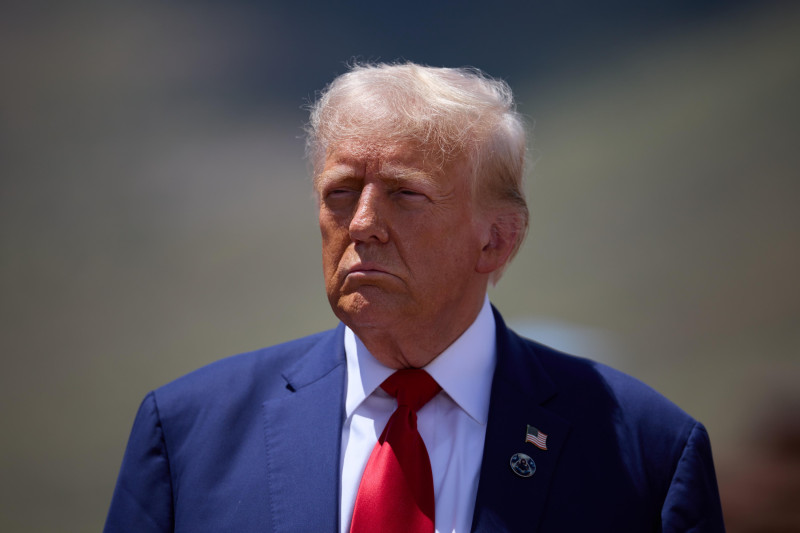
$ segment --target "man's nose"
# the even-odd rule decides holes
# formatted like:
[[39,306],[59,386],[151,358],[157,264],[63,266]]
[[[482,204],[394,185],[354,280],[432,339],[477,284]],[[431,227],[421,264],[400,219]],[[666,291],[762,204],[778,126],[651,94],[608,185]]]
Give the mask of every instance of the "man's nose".
[[352,218],[350,222],[349,230],[352,241],[367,242],[376,241],[382,243],[388,241],[388,232],[385,219],[387,206],[385,205],[386,199],[379,187],[369,184],[362,189]]

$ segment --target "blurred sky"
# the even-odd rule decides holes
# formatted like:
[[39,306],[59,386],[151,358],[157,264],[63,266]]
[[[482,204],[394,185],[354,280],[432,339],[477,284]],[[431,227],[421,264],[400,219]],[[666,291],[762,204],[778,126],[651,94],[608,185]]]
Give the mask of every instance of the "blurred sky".
[[403,4],[304,2],[6,2],[0,9],[0,269],[2,330],[0,388],[0,531],[89,531],[101,528],[136,406],[147,391],[213,360],[335,326],[323,292],[316,221],[303,152],[304,106],[352,60],[410,60],[438,66],[475,66],[510,82],[532,129],[528,191],[533,221],[527,244],[490,297],[509,321],[523,333],[566,350],[608,362],[654,386],[708,426],[723,478],[750,443],[750,430],[777,404],[797,415],[800,225],[798,163],[800,8],[791,3],[714,1],[630,2],[407,2]]

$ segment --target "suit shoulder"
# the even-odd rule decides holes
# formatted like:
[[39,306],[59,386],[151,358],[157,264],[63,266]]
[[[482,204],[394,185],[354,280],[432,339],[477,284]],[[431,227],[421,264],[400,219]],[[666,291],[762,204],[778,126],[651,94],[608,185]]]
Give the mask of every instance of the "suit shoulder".
[[184,405],[196,402],[203,402],[212,397],[216,401],[227,398],[257,394],[261,396],[269,396],[270,392],[284,388],[286,383],[282,376],[283,372],[319,343],[332,341],[338,332],[334,329],[318,333],[276,345],[227,357],[206,365],[155,389],[154,394],[159,406],[180,404]]
[[539,360],[545,371],[553,381],[559,391],[559,396],[563,396],[567,399],[581,398],[581,404],[586,405],[608,402],[614,404],[616,412],[625,414],[623,418],[632,420],[639,424],[653,424],[654,428],[682,428],[682,432],[687,432],[697,423],[692,417],[670,400],[647,384],[623,372],[593,360],[564,353],[529,339],[522,339]]

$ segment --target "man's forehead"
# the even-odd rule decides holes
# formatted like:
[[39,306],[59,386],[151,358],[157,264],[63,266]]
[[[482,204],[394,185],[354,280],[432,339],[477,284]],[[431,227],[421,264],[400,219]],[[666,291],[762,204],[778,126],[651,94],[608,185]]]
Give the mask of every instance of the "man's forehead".
[[372,141],[352,141],[348,142],[342,142],[330,147],[327,152],[326,159],[326,165],[330,162],[353,164],[361,164],[372,161],[379,161],[385,163],[394,163],[411,165],[420,163],[426,160],[426,152],[422,146],[406,142]]
[[409,178],[419,175],[425,175],[432,178],[440,174],[442,170],[441,164],[420,148],[404,143],[361,143],[353,143],[341,144],[329,150],[322,169],[317,178],[355,177],[373,174],[390,178]]

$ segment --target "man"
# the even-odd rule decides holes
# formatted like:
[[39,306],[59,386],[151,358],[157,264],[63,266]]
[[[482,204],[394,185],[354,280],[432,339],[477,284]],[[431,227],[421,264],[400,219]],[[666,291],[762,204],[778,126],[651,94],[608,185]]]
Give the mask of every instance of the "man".
[[326,288],[331,307],[342,323],[334,330],[217,362],[148,394],[137,415],[108,516],[106,531],[447,531],[724,531],[708,438],[703,426],[646,386],[601,364],[568,356],[513,334],[487,300],[487,286],[496,281],[524,239],[528,217],[522,182],[526,138],[508,86],[473,70],[440,69],[403,64],[359,66],[333,81],[311,111],[309,149],[318,201]]

